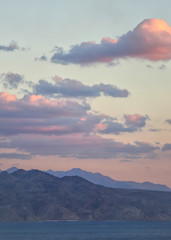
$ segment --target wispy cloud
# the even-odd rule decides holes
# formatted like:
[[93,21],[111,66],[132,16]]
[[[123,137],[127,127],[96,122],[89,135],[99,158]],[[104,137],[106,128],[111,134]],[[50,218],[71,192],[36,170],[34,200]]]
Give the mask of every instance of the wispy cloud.
[[57,47],[56,51],[51,58],[51,60],[53,63],[66,65],[71,63],[74,64],[87,65],[95,63],[111,63],[115,60],[122,58],[128,58],[126,57],[134,58],[147,59],[152,61],[156,61],[161,60],[163,61],[171,59],[171,28],[164,20],[154,19],[145,19],[132,30],[121,36],[117,39],[103,38],[99,44],[93,41],[87,42],[83,42],[79,44],[72,46],[70,50],[66,53],[63,48]]

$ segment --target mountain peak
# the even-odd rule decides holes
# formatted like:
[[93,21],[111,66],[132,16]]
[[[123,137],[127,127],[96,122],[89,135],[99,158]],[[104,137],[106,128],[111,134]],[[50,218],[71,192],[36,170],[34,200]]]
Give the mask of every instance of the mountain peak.
[[18,170],[18,168],[16,167],[12,167],[10,168],[9,168],[5,171],[8,172],[9,174],[14,172]]

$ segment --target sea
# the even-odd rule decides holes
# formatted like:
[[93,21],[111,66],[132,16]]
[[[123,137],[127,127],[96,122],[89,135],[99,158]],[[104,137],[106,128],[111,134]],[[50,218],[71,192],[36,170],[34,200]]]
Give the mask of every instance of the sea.
[[57,221],[51,222],[16,222],[0,223],[0,240],[171,240],[171,222],[147,221]]

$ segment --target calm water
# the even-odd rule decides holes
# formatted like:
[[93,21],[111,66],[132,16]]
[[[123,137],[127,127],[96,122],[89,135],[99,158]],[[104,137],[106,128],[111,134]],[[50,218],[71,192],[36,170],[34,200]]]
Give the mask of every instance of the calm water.
[[26,222],[4,223],[0,223],[0,240],[171,240],[171,222],[161,222],[125,221],[75,221],[68,222],[67,220],[63,222]]

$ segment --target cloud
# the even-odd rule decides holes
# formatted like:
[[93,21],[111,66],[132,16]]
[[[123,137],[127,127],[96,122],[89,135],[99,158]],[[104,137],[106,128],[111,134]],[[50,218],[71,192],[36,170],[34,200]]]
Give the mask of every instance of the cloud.
[[[49,99],[40,95],[26,95],[22,98],[18,99],[15,95],[10,94],[6,92],[0,92],[0,103],[1,107],[0,118],[0,134],[5,136],[9,135],[24,134],[29,134],[60,135],[65,135],[73,133],[96,134],[113,134],[117,135],[126,132],[130,133],[141,130],[145,126],[147,117],[142,116],[137,114],[135,115],[128,115],[126,117],[127,121],[122,123],[117,120],[117,119],[104,114],[99,114],[92,111],[90,105],[84,101],[80,101],[63,98],[61,99]],[[128,120],[128,116],[129,116],[129,123]]]
[[171,124],[171,119],[168,119],[164,122],[170,124]]
[[123,123],[119,123],[116,119],[106,118],[98,124],[97,125],[98,132],[105,134],[114,134],[118,135],[118,134],[126,132],[130,133],[141,130],[146,125],[146,121],[150,118],[148,116],[144,116],[137,114],[133,114],[135,115],[124,115],[125,122]]
[[149,120],[148,116],[142,116],[138,114],[130,115],[124,115],[125,122],[119,122],[118,119],[109,116],[104,114],[100,114],[92,112],[89,104],[84,101],[80,101],[63,98],[61,99],[49,99],[40,95],[26,95],[22,98],[18,99],[15,95],[10,94],[6,92],[0,92],[0,103],[1,107],[0,118],[0,134],[3,135],[30,134],[61,135],[65,135],[73,133],[96,134],[113,134],[117,135],[126,132],[131,133],[136,131],[140,131],[146,124],[146,120]]
[[150,128],[149,131],[152,132],[158,132],[162,131],[162,129],[156,128]]
[[0,153],[0,158],[7,159],[22,159],[24,160],[27,159],[25,160],[30,159],[33,157],[29,154],[15,153]]
[[170,151],[171,149],[171,143],[168,143],[164,144],[164,145],[162,149],[164,151]]
[[43,55],[39,58],[35,58],[35,61],[39,61],[37,60],[42,61],[47,61],[47,57],[44,55]]
[[0,45],[0,51],[12,52],[16,50],[18,50],[25,51],[30,49],[28,48],[22,47],[22,48],[17,45],[19,44],[15,41],[10,41],[12,42],[8,44],[10,45]]
[[53,63],[66,65],[71,63],[74,64],[87,65],[95,63],[111,63],[116,60],[122,58],[134,58],[147,59],[153,61],[158,61],[160,60],[165,61],[171,59],[171,28],[164,20],[154,19],[145,19],[132,30],[121,36],[117,39],[103,38],[99,44],[93,41],[87,42],[83,42],[79,44],[72,46],[70,50],[66,53],[63,48],[57,47],[56,51],[51,58],[51,60]]
[[166,65],[163,64],[157,68],[160,70],[165,70],[166,69]]
[[[27,95],[19,99],[14,95],[3,92],[4,93],[0,93],[0,103],[1,107],[0,118],[0,148],[14,149],[18,151],[21,155],[2,153],[0,158],[9,158],[28,159],[32,156],[38,155],[42,156],[55,155],[62,157],[89,158],[104,158],[102,159],[133,156],[139,157],[150,154],[159,149],[157,147],[148,143],[136,142],[133,144],[126,144],[122,142],[117,142],[112,139],[107,139],[97,135],[103,133],[108,134],[112,133],[117,134],[124,132],[130,132],[138,130],[144,126],[143,117],[136,117],[132,124],[134,128],[124,123],[119,123],[117,119],[103,114],[93,114],[89,105],[84,103],[73,100],[61,99],[50,100],[40,95]],[[23,151],[28,153],[23,155]],[[140,118],[142,122],[137,120]]]
[[103,121],[105,122],[101,122],[96,126],[97,128],[99,133],[104,134],[112,134],[119,135],[120,133],[127,132],[133,132],[137,130],[135,129],[129,128],[124,126],[124,124],[116,122],[117,121]]
[[141,128],[145,126],[146,125],[146,121],[150,119],[149,118],[146,114],[146,116],[143,116],[138,114],[134,114],[132,115],[126,115],[124,116],[125,120],[125,124],[128,126],[137,128]]
[[88,158],[104,159],[113,158],[132,156],[142,156],[147,155],[152,153],[159,148],[151,144],[139,142],[135,142],[134,144],[126,144],[122,142],[116,142],[111,139],[104,139],[99,136],[95,135],[90,135],[86,136],[79,133],[80,134],[75,134],[64,136],[43,136],[31,134],[32,135],[20,135],[12,137],[1,143],[0,144],[5,148],[17,149],[19,151],[25,151],[33,155],[47,156],[52,155],[57,155],[61,157]]
[[0,95],[0,103],[1,107],[0,116],[0,135],[12,135],[24,133],[31,134],[31,133],[44,134],[54,134],[58,135],[63,134],[67,134],[71,132],[90,132],[98,120],[98,116],[91,117],[91,114],[87,114],[91,107],[85,103],[80,103],[77,101],[62,99],[54,100],[50,100],[39,95],[27,95],[20,99],[17,99],[15,95],[12,95],[5,92],[1,92]]
[[7,73],[5,73],[0,75],[0,79],[3,84],[4,88],[9,89],[16,89],[20,86],[18,85],[24,82],[24,76],[17,73],[13,73],[9,72]]
[[57,76],[54,79],[54,83],[51,83],[45,80],[40,80],[39,83],[34,86],[34,90],[35,94],[40,94],[45,96],[58,97],[72,97],[76,98],[83,97],[97,97],[101,95],[102,92],[105,96],[118,97],[122,98],[123,97],[128,97],[129,93],[126,89],[120,89],[114,85],[108,84],[104,84],[102,83],[91,86],[85,85],[79,81],[70,79],[62,79]]
[[122,142],[117,142],[112,139],[102,137],[103,134],[118,134],[126,132],[132,132],[141,130],[141,128],[145,126],[146,117],[137,114],[132,116],[131,120],[126,118],[125,122],[120,123],[117,119],[104,114],[99,114],[92,111],[90,107],[86,102],[75,99],[73,100],[64,98],[60,99],[50,99],[41,95],[26,95],[22,98],[18,98],[14,95],[4,92],[0,92],[0,104],[1,108],[0,115],[0,148],[15,149],[16,153],[6,154],[8,153],[1,153],[0,158],[9,158],[28,159],[32,156],[38,155],[42,156],[55,155],[63,157],[88,158],[110,158],[134,156],[139,157],[150,154],[159,149],[159,147],[148,143],[136,142],[133,144],[126,144]]
[[2,45],[0,45],[0,51],[13,51],[17,49],[19,49],[18,44],[14,41],[12,41],[8,46]]
[[149,68],[153,68],[153,66],[149,64],[147,64],[146,67]]

